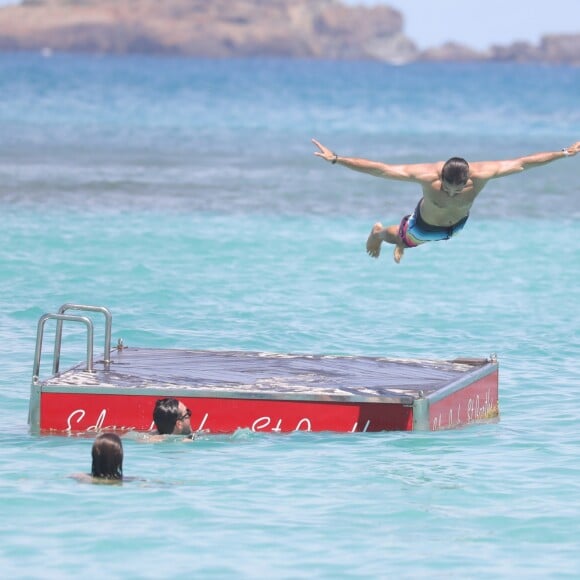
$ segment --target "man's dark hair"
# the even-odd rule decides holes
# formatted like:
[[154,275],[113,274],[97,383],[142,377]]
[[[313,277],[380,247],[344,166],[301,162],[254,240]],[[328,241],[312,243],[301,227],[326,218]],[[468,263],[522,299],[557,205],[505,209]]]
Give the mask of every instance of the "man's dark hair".
[[121,440],[119,436],[113,433],[102,433],[98,435],[93,444],[92,451],[92,464],[91,473],[92,477],[105,479],[120,480],[123,478],[123,471],[122,467],[123,461],[123,449]]
[[453,157],[446,161],[442,169],[442,180],[451,185],[459,185],[464,184],[468,181],[469,173],[469,165],[465,159],[457,157]]
[[174,398],[165,398],[156,401],[153,413],[153,419],[159,434],[172,434],[179,416],[179,401]]

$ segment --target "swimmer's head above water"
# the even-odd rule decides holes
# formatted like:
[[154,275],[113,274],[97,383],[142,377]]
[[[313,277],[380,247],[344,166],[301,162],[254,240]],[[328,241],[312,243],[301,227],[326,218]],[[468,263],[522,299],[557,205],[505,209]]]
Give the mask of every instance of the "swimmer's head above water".
[[121,440],[118,435],[111,433],[100,433],[95,440],[92,449],[92,463],[91,474],[93,478],[108,480],[123,480],[123,448]]

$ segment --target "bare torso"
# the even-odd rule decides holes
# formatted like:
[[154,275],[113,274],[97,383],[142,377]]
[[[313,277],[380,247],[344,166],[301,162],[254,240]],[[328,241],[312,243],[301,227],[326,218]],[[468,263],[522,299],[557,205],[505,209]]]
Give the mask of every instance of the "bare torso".
[[487,180],[474,180],[470,178],[464,188],[458,193],[452,196],[441,188],[441,181],[439,178],[432,182],[422,184],[423,194],[424,195],[421,206],[421,217],[428,223],[435,226],[450,226],[457,223],[468,215],[471,207],[475,199],[487,182]]

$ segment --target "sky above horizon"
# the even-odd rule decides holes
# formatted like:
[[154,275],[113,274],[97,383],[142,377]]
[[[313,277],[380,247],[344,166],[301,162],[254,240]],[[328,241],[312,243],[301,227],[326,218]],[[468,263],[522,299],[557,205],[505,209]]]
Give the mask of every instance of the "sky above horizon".
[[[554,0],[550,3],[543,0],[348,0],[341,0],[349,4],[364,4],[368,5],[385,4],[401,12],[404,18],[404,33],[421,49],[438,46],[449,41],[457,42],[478,50],[484,50],[495,44],[506,45],[516,41],[526,41],[536,45],[544,34],[580,34],[580,0]],[[18,4],[19,0],[0,0],[0,6],[10,4]]]
[[438,46],[449,41],[457,42],[479,50],[484,50],[495,44],[506,45],[516,41],[526,41],[537,45],[542,36],[548,34],[580,34],[580,0],[554,0],[550,2],[543,0],[373,0],[344,0],[350,4],[365,4],[370,5],[385,4],[401,12],[404,18],[404,33],[415,42],[420,49]]

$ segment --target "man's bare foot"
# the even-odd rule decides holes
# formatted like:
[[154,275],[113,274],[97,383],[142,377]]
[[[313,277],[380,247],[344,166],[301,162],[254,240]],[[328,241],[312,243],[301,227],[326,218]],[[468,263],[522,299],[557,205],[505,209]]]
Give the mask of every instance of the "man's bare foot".
[[381,248],[381,244],[383,240],[383,231],[384,229],[381,223],[377,222],[373,227],[369,236],[367,240],[366,247],[367,252],[371,257],[378,258],[380,254]]
[[402,246],[397,244],[395,247],[394,252],[394,261],[398,264],[402,258],[404,253],[404,246]]

